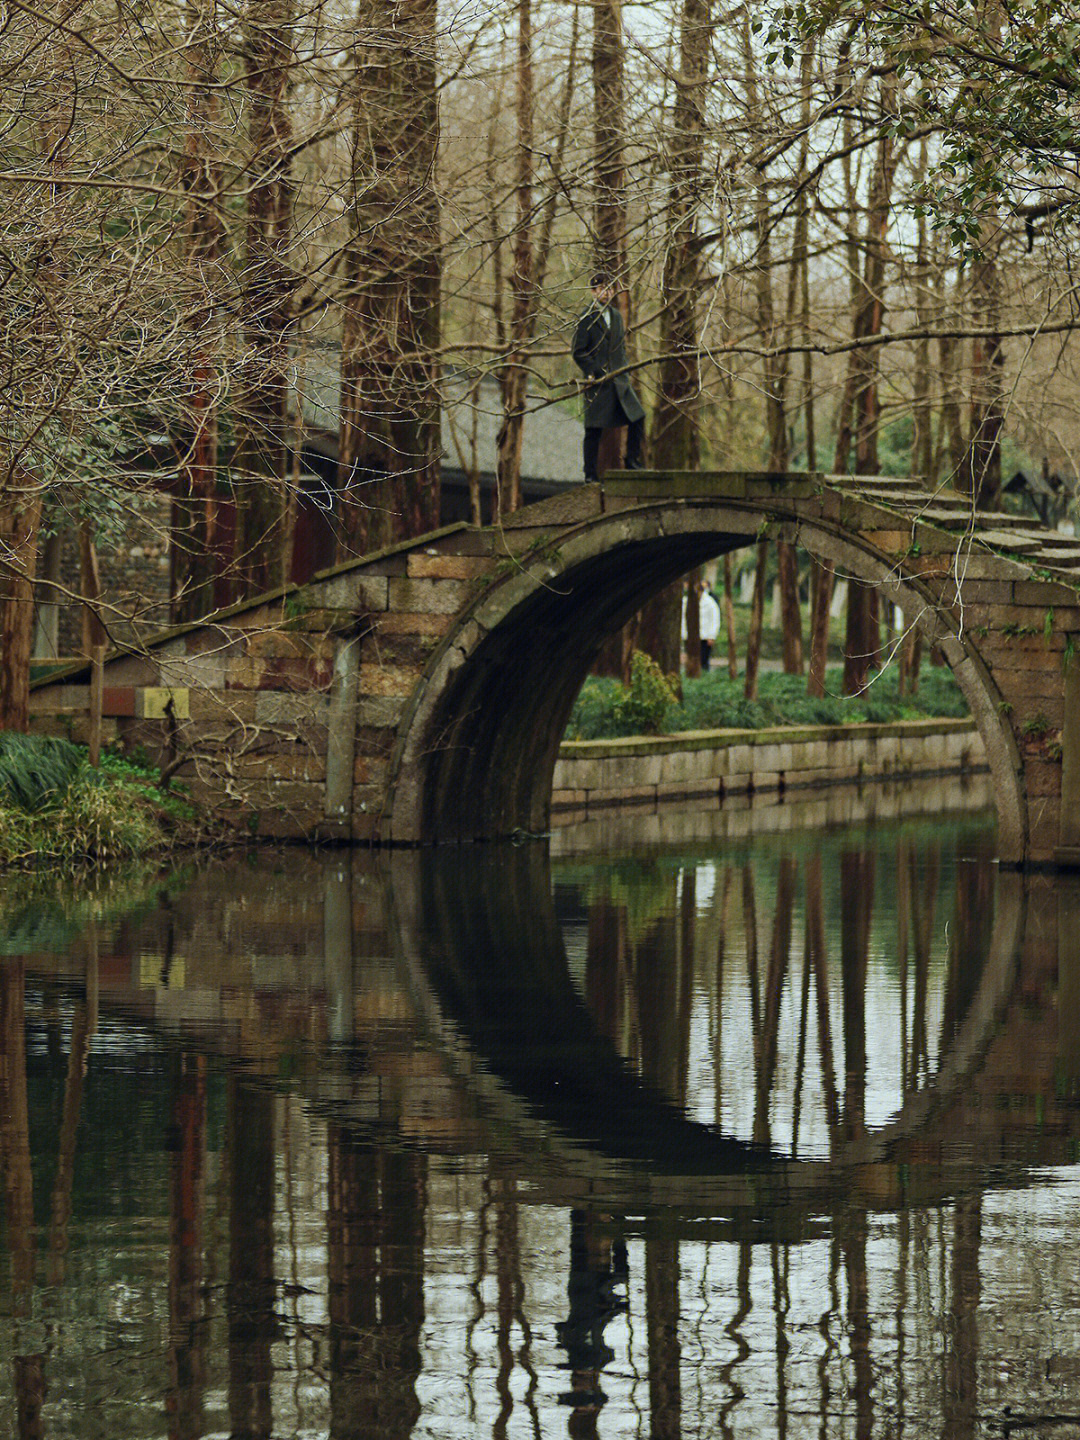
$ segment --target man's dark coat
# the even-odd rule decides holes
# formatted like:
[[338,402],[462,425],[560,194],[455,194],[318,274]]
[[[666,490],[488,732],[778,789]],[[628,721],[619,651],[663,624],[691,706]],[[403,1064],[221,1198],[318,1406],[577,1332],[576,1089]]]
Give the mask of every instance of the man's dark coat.
[[576,328],[572,349],[573,358],[588,380],[598,382],[585,385],[585,428],[611,428],[644,418],[644,410],[627,373],[619,374],[610,379],[602,378],[627,367],[624,321],[617,307],[594,304],[582,316]]

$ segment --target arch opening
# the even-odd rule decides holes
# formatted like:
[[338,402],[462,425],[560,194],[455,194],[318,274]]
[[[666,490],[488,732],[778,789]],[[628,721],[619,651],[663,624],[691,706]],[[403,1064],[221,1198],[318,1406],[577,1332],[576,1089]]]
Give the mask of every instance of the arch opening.
[[655,593],[700,565],[765,537],[790,541],[847,576],[876,586],[922,629],[928,644],[938,644],[958,680],[986,746],[998,812],[1000,858],[1015,864],[1023,858],[1027,816],[1021,771],[1012,733],[1002,716],[1001,698],[985,666],[921,583],[898,573],[893,561],[856,537],[781,511],[681,502],[607,515],[574,528],[479,597],[436,654],[403,724],[393,765],[389,839],[394,843],[454,843],[542,832],[548,829],[552,778],[559,748],[575,699],[605,639],[617,631]]

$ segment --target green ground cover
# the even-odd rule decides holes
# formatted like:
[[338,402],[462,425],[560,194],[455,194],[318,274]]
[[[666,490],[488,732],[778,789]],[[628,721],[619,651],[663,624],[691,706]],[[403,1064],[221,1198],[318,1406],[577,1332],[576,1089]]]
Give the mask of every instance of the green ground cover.
[[860,696],[841,696],[841,669],[829,668],[825,696],[821,700],[806,695],[806,678],[767,671],[760,675],[758,700],[744,699],[742,676],[735,680],[717,670],[683,682],[683,700],[653,709],[658,718],[655,728],[639,723],[644,707],[628,703],[628,693],[617,680],[589,676],[578,697],[566,733],[566,739],[603,739],[631,735],[652,729],[652,733],[677,733],[689,730],[724,728],[764,729],[780,725],[828,725],[967,716],[968,706],[950,669],[923,665],[918,694],[900,697],[897,693],[898,672],[895,666],[878,675]]
[[140,856],[162,849],[192,829],[196,816],[181,788],[163,784],[159,773],[153,766],[107,752],[98,768],[90,767],[87,750],[64,740],[0,732],[0,867],[30,867],[44,863],[72,864]]

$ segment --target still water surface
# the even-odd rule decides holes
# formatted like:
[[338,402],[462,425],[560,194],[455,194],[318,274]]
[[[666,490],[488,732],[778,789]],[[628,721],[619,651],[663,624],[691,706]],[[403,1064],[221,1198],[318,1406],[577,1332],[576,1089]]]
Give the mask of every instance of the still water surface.
[[892,1437],[1080,1434],[1080,890],[1074,882],[999,873],[986,813],[949,813],[933,789],[917,799],[934,817],[886,822],[871,802],[861,823],[804,829],[772,817],[687,817],[673,845],[579,828],[542,845],[441,854],[264,853],[59,892],[10,879],[0,890],[0,1149],[4,1202],[0,1249],[0,1434],[80,1440],[210,1436],[403,1440],[407,1437]]

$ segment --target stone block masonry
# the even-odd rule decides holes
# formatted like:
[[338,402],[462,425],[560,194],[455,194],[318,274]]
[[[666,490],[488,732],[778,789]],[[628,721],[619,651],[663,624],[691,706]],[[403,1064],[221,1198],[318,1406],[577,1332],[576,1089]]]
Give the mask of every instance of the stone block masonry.
[[723,797],[745,792],[783,791],[836,784],[987,771],[986,753],[973,720],[923,720],[841,727],[779,727],[763,731],[721,730],[690,732],[673,736],[563,742],[555,768],[552,801],[553,809],[590,811],[612,805],[664,803],[686,797]]

